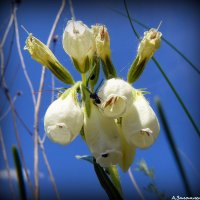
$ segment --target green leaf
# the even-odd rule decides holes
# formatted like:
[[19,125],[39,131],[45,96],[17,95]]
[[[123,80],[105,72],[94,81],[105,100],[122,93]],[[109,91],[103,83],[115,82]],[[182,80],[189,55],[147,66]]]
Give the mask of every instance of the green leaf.
[[108,79],[109,79],[117,77],[117,74],[114,66],[110,58],[110,57],[107,56],[104,61],[102,58],[101,61],[102,65],[104,74],[107,80]]
[[139,57],[138,55],[133,62],[129,70],[127,77],[128,82],[132,84],[134,82],[139,78],[144,70],[145,66],[147,62],[146,63],[146,59],[142,60],[138,65]]
[[74,81],[72,76],[69,71],[65,68],[58,62],[52,63],[49,61],[47,66],[45,67],[49,67],[48,68],[58,79],[67,84],[74,84]]
[[60,98],[65,99],[69,94],[71,90],[71,88],[70,88],[66,90],[65,91],[65,92],[60,95]]
[[84,160],[89,162],[93,164],[93,157],[88,155],[85,155],[81,156],[77,155],[76,157],[75,155],[76,159],[80,160]]
[[75,67],[77,70],[78,71],[81,73],[86,73],[89,69],[90,65],[90,61],[87,55],[86,58],[85,58],[83,66],[80,66],[80,65],[76,59],[72,57],[71,58]]
[[120,181],[120,177],[118,171],[117,166],[114,165],[107,168],[107,169],[110,177],[113,183],[118,190],[121,195],[122,195],[122,189]]
[[100,71],[100,59],[97,57],[96,56],[93,60],[93,63],[89,71],[89,75],[87,81],[87,86],[89,81],[91,87],[91,91],[94,91],[94,88],[98,80]]
[[20,193],[21,200],[25,200],[27,199],[26,197],[26,193],[24,180],[22,167],[18,151],[16,147],[17,146],[13,146],[12,148],[12,152],[14,160],[16,171],[18,182],[19,189]]
[[192,196],[192,195],[188,180],[183,166],[179,155],[176,146],[175,142],[167,121],[164,111],[159,98],[155,98],[157,99],[155,100],[159,113],[161,121],[162,124],[166,134],[167,138],[167,140],[172,150],[177,166],[181,175],[182,180],[185,187],[185,189],[187,192],[188,196]]
[[123,200],[122,196],[121,195],[114,185],[113,184],[107,175],[104,169],[98,164],[97,164],[95,159],[93,159],[93,161],[94,169],[101,185],[103,187],[107,194],[110,200]]

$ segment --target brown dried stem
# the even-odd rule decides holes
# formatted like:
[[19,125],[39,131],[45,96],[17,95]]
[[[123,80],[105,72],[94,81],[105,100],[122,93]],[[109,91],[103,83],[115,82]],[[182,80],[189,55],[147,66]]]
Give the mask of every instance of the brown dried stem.
[[[35,188],[35,199],[38,199],[39,197],[39,185],[38,166],[39,162],[38,155],[38,150],[39,132],[39,114],[41,102],[42,93],[39,93],[35,107],[34,122],[34,170]],[[49,47],[51,42],[57,25],[60,18],[65,6],[65,0],[62,0],[62,3],[52,27],[52,28],[47,41],[47,46]],[[43,90],[45,75],[45,67],[43,66],[41,74],[39,90],[37,91],[41,91]]]

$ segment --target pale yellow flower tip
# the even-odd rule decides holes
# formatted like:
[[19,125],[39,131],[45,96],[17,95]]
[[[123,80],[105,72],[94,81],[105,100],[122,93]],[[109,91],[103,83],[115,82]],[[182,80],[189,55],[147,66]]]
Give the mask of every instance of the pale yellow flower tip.
[[33,59],[37,61],[43,65],[48,66],[48,62],[58,62],[56,58],[49,48],[39,40],[31,34],[29,34],[28,38],[26,40],[26,46],[25,44],[24,50],[28,50],[31,55]]
[[126,113],[129,106],[131,106],[133,99],[133,95],[132,93],[133,89],[131,85],[125,81],[121,79],[113,78],[108,80],[107,80],[99,90],[98,95],[102,101],[101,108],[102,106],[103,113],[105,116],[115,118],[121,117]]
[[106,27],[103,25],[95,25],[93,26],[92,27],[93,33],[95,38],[96,46],[97,55],[102,59],[105,61],[106,59],[106,57],[110,57],[111,53],[110,46],[110,39],[109,34]]
[[74,84],[74,81],[72,76],[68,70],[59,62],[50,49],[43,43],[38,39],[31,34],[30,33],[26,40],[26,44],[24,48],[26,51],[27,49],[31,56],[31,57],[38,62],[46,67],[59,79],[63,82],[67,84]]
[[160,128],[158,120],[156,116],[156,115],[143,95],[139,92],[134,100],[132,105],[129,109],[129,111],[123,118],[122,123],[122,127],[124,135],[126,139],[129,144],[133,144],[135,147],[142,148],[147,148],[151,146],[155,141],[157,138],[159,134]]
[[53,102],[48,108],[45,114],[44,118],[44,122],[45,132],[46,132],[48,137],[53,141],[60,144],[65,144],[65,145],[69,143],[75,139],[79,133],[83,125],[83,113],[78,103],[71,92],[70,92],[66,98],[62,98],[62,96],[58,99]]
[[138,53],[139,59],[138,64],[144,60],[148,61],[153,55],[155,52],[160,46],[162,33],[160,32],[156,29],[153,28],[148,31],[144,32],[144,36],[138,47]]
[[87,59],[91,60],[93,57],[96,49],[95,44],[95,40],[92,32],[83,22],[79,21],[69,20],[71,21],[68,21],[67,25],[63,33],[63,41],[62,41],[65,52],[71,57],[73,61],[76,66],[75,67],[81,72],[86,72],[88,69],[86,65]]

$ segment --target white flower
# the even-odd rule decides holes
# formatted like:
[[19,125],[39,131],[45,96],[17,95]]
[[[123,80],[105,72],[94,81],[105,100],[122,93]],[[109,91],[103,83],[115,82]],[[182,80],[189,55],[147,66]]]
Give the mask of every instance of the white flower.
[[122,155],[121,150],[121,142],[118,133],[117,127],[114,121],[114,119],[108,118],[102,115],[102,114],[99,110],[95,105],[91,104],[91,114],[89,118],[85,116],[84,123],[84,131],[86,142],[88,145],[92,153],[95,158],[97,163],[101,165],[103,167],[109,167],[109,166],[118,164],[121,160]]
[[157,30],[153,28],[148,31],[144,32],[144,36],[138,47],[138,54],[139,58],[138,65],[144,60],[148,61],[153,55],[155,52],[160,46],[162,33],[157,31]]
[[77,64],[78,70],[81,72],[85,72],[87,71],[86,66],[85,67],[87,58],[90,60],[93,56],[96,48],[95,45],[95,40],[92,31],[84,24],[80,21],[77,21],[69,20],[63,34],[63,47],[67,54],[73,59],[75,65],[76,64]]
[[127,142],[134,145],[139,148],[147,148],[151,146],[155,141],[158,136],[160,129],[158,121],[156,116],[154,112],[150,106],[148,102],[142,94],[142,93],[138,91],[135,99],[133,102],[132,106],[130,106],[129,111],[123,118],[122,121],[122,126],[123,132],[126,138]]
[[101,25],[94,25],[96,26],[92,26],[93,33],[95,38],[97,54],[99,57],[105,61],[106,61],[106,57],[110,57],[111,52],[110,49],[110,41],[109,34],[106,27]]
[[63,144],[67,144],[74,140],[79,133],[83,125],[83,115],[82,111],[71,91],[66,98],[61,97],[53,102],[48,108],[45,115],[44,119],[44,123],[45,131],[46,132],[48,137],[53,141],[57,143]]
[[133,94],[134,90],[130,84],[123,80],[121,79],[113,78],[108,80],[107,79],[104,84],[100,89],[98,93],[98,95],[100,98],[102,102],[102,105],[101,105],[104,115],[110,117],[117,118],[123,116],[132,103],[133,99]]

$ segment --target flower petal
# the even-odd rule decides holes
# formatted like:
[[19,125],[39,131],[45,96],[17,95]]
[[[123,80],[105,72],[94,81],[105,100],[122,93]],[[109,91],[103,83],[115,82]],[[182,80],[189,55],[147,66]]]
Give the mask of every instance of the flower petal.
[[123,131],[125,135],[127,141],[132,144],[139,148],[147,148],[151,146],[155,141],[158,136],[160,129],[158,121],[156,116],[154,112],[147,101],[141,93],[136,97],[129,111],[126,116],[123,117],[122,125]]
[[98,163],[103,167],[109,167],[110,165],[114,165],[119,163],[121,159],[121,142],[118,133],[117,127],[113,119],[105,117],[102,114],[95,105],[91,104],[91,114],[89,118],[85,116],[84,124],[84,128],[85,138],[87,143],[97,162]]
[[66,98],[62,99],[62,96],[58,99],[53,102],[48,108],[45,115],[44,120],[44,126],[48,137],[52,140],[57,143],[63,144],[67,144],[74,140],[79,133],[83,125],[83,114],[81,109],[75,100],[72,94],[70,93]]

